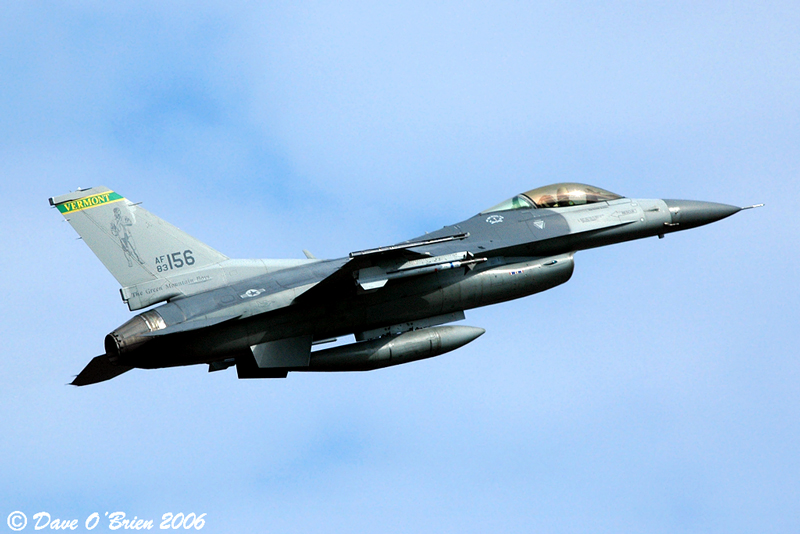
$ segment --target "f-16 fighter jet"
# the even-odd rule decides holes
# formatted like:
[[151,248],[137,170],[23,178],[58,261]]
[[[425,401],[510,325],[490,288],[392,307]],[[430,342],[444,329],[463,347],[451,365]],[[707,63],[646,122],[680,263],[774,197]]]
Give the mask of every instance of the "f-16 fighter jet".
[[[121,297],[131,311],[148,308],[105,336],[105,353],[94,358],[72,382],[76,387],[105,381],[134,368],[149,369],[200,364],[215,372],[235,366],[239,378],[283,378],[290,372],[367,371],[440,355],[470,343],[485,332],[482,328],[448,324],[465,318],[464,311],[545,291],[571,279],[576,251],[689,229],[720,220],[747,208],[710,202],[627,198],[596,187],[575,183],[560,183],[526,191],[465,220],[420,237],[389,246],[351,252],[344,258],[321,260],[307,253],[307,259],[231,259],[105,187],[86,189],[51,198],[49,203],[58,209],[121,285]],[[316,346],[353,333],[354,343],[320,349]]]

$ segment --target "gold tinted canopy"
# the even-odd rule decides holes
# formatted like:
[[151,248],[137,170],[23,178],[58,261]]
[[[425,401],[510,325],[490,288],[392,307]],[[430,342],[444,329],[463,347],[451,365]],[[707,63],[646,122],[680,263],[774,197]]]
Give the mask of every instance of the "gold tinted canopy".
[[580,183],[558,183],[534,189],[518,195],[482,212],[484,213],[517,209],[554,208],[582,205],[619,199],[624,197],[600,188]]

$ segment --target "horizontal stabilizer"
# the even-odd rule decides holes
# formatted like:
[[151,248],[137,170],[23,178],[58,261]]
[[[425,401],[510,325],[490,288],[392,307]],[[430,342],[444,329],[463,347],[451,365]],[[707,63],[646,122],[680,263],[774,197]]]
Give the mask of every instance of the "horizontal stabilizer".
[[71,383],[71,385],[78,386],[83,386],[109,380],[126,372],[132,369],[132,367],[112,364],[107,355],[101,355],[92,359],[89,363]]

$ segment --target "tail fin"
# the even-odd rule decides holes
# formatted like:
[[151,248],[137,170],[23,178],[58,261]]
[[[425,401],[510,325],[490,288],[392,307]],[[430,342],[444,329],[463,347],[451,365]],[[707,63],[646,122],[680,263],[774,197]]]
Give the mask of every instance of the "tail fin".
[[180,270],[193,270],[227,260],[226,256],[208,246],[105,187],[96,187],[66,194],[48,199],[50,204],[56,207],[121,285],[127,287],[173,275]]

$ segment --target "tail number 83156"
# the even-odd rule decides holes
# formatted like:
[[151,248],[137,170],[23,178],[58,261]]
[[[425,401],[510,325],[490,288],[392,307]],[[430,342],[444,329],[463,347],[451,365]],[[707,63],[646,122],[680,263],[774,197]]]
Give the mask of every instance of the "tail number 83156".
[[170,270],[179,269],[186,266],[190,266],[195,263],[195,259],[192,254],[192,250],[186,250],[182,252],[175,252],[168,254],[157,256],[155,259],[156,270],[159,272],[165,272]]

